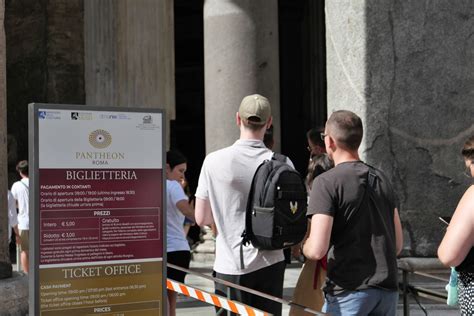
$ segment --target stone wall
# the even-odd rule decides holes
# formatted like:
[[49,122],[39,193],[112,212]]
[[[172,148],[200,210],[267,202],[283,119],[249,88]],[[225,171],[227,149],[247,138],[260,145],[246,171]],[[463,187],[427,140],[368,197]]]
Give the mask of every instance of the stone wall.
[[364,119],[365,135],[361,150],[362,158],[371,164],[386,171],[392,179],[400,200],[400,213],[404,228],[404,255],[435,256],[437,247],[444,233],[444,227],[437,217],[452,214],[460,197],[470,182],[463,174],[464,167],[460,149],[468,136],[474,134],[474,96],[471,91],[474,84],[474,41],[472,25],[474,21],[474,6],[470,0],[405,1],[381,0],[349,1],[326,1],[328,97],[328,113],[338,109],[351,109]]
[[29,308],[28,301],[28,276],[22,273],[14,272],[12,277],[7,279],[2,279],[0,282],[0,315],[17,316],[21,316],[28,315]]

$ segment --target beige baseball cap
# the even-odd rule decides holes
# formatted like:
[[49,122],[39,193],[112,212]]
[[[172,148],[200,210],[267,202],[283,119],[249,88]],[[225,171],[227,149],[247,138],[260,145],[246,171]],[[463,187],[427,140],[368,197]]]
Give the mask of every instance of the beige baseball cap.
[[239,114],[242,119],[248,122],[249,118],[252,124],[260,125],[264,125],[267,121],[271,115],[271,107],[268,99],[258,94],[255,94],[244,97],[240,105],[239,110]]

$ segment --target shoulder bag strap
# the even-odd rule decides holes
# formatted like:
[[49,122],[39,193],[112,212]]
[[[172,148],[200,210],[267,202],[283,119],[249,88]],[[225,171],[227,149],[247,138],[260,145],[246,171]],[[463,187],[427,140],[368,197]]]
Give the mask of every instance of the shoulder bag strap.
[[356,211],[353,212],[348,219],[345,226],[346,227],[348,226],[350,221],[360,210],[362,206],[366,200],[368,195],[368,190],[372,190],[375,188],[375,184],[377,177],[372,166],[367,165],[369,169],[367,175],[367,183],[366,183],[364,192],[363,196],[359,202]]

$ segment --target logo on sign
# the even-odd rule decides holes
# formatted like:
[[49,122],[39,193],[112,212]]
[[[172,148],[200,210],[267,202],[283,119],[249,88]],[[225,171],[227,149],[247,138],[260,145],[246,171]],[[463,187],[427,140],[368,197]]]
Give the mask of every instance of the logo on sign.
[[71,120],[92,120],[92,113],[78,112],[71,112]]
[[152,124],[153,122],[152,116],[151,115],[147,115],[143,117],[143,124]]
[[142,123],[137,125],[137,128],[141,130],[155,130],[160,128],[160,126],[154,123],[153,117],[151,114],[147,114],[142,117]]
[[[89,160],[92,165],[109,165],[110,160],[111,161],[121,160],[125,159],[125,153],[121,152],[94,151],[93,151],[88,151],[84,152],[76,152],[75,157],[76,160]],[[106,148],[110,146],[112,142],[112,138],[111,134],[107,131],[102,129],[98,129],[93,131],[89,135],[89,142],[93,147],[98,149],[102,149]]]
[[106,131],[102,129],[98,129],[90,133],[89,137],[89,141],[92,146],[96,148],[101,149],[108,147],[112,142],[112,137],[109,132]]
[[100,119],[111,120],[131,120],[131,119],[127,114],[121,113],[115,113],[113,114],[100,114],[99,117]]
[[38,111],[38,118],[43,120],[48,119],[53,119],[57,120],[61,119],[61,113],[57,111]]

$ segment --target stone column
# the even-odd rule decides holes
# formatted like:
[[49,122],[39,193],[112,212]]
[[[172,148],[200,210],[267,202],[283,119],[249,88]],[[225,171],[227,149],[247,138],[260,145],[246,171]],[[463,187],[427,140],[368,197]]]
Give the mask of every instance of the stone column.
[[4,21],[5,5],[4,0],[0,0],[0,279],[6,278],[12,276],[12,268],[9,256],[8,238],[9,236],[8,224],[7,195],[8,183],[7,160],[7,118],[6,95],[6,49],[5,36]]
[[239,132],[235,120],[235,115],[243,97],[250,94],[258,93],[267,97],[271,103],[274,122],[275,146],[277,152],[280,146],[279,64],[278,43],[278,2],[274,0],[206,0],[204,4],[204,41],[205,63],[205,114],[206,136],[206,151],[210,152],[232,144],[238,138]]
[[362,159],[384,170],[392,179],[400,200],[400,214],[404,227],[405,255],[436,256],[436,249],[444,233],[444,227],[439,223],[438,216],[452,214],[460,197],[470,181],[462,175],[464,168],[460,150],[466,138],[474,133],[474,96],[471,91],[474,80],[474,43],[472,39],[472,5],[470,0],[425,2],[419,1],[370,1],[326,0],[326,19],[328,114],[337,109],[349,109],[363,117],[365,133],[361,149]]
[[174,52],[173,0],[85,0],[84,4],[85,38],[85,81],[86,101],[88,105],[115,106],[134,106],[165,109],[167,120],[175,118]]

